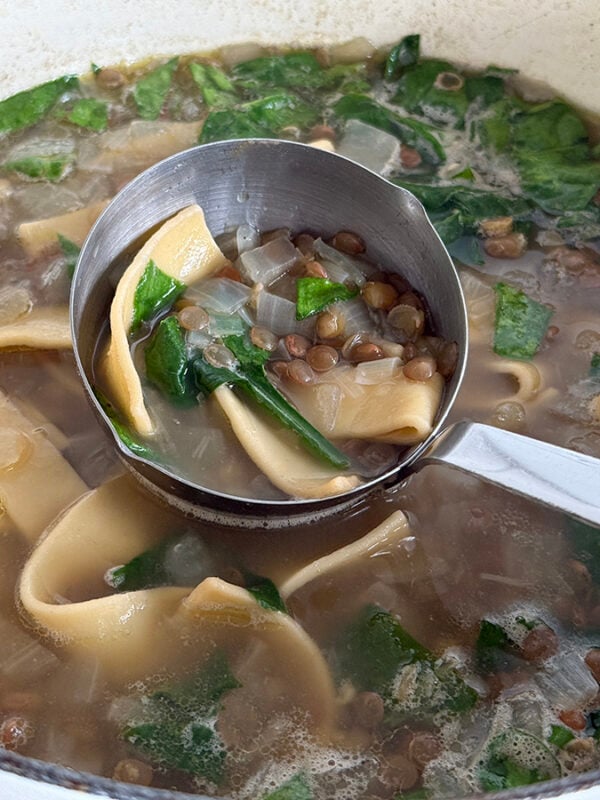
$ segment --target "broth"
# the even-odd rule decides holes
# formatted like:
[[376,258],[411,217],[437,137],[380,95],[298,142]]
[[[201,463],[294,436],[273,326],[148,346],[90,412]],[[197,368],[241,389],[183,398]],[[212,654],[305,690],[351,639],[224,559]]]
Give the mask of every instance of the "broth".
[[[59,87],[53,112],[22,131],[8,132],[0,143],[1,177],[0,257],[3,267],[0,310],[0,491],[3,509],[0,543],[0,744],[19,753],[130,782],[237,798],[344,798],[451,797],[526,784],[599,767],[600,605],[597,532],[448,470],[430,467],[394,489],[374,493],[351,510],[320,525],[273,532],[237,532],[185,519],[158,504],[127,478],[87,407],[69,349],[66,307],[70,266],[96,214],[125,181],[158,159],[194,143],[198,135],[265,135],[266,116],[257,81],[279,98],[268,110],[286,113],[276,133],[307,141],[322,140],[419,192],[459,265],[469,311],[471,335],[469,369],[452,418],[470,417],[600,457],[599,401],[600,303],[596,161],[574,171],[553,154],[564,180],[554,186],[524,143],[539,114],[557,114],[575,167],[587,144],[576,117],[561,103],[525,108],[494,71],[477,79],[438,62],[428,83],[417,71],[417,41],[409,36],[386,63],[325,67],[307,55],[275,57],[220,73],[218,60],[195,57],[128,70],[110,69]],[[544,324],[508,337],[501,308],[515,302]],[[501,150],[492,157],[479,140],[464,136],[482,124]],[[399,84],[414,94],[406,114],[392,101]],[[511,149],[491,124],[511,119]],[[426,189],[454,187],[450,200]],[[493,103],[504,103],[505,117],[494,117]],[[223,468],[237,469],[236,456],[226,457]],[[39,181],[23,171],[61,177]],[[324,101],[320,118],[306,109]],[[535,161],[539,184],[530,183]]]

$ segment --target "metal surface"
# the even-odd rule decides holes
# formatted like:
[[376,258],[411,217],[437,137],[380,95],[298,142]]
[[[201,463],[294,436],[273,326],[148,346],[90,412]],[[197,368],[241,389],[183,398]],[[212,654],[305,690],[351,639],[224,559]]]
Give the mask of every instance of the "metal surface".
[[600,460],[540,441],[479,423],[460,422],[443,431],[415,466],[419,468],[437,463],[457,468],[510,491],[529,498],[555,509],[563,511],[580,520],[600,526]]
[[345,158],[298,143],[275,140],[246,140],[203,145],[167,159],[141,174],[116,197],[96,223],[82,250],[73,282],[71,301],[72,329],[76,358],[88,395],[101,421],[108,428],[130,469],[163,497],[189,513],[239,527],[277,527],[314,520],[352,505],[375,485],[392,479],[418,457],[425,445],[410,448],[395,468],[344,495],[323,500],[256,501],[210,490],[182,479],[166,468],[131,454],[121,443],[92,392],[94,356],[101,328],[107,318],[117,276],[110,266],[147,231],[194,201],[204,209],[208,226],[214,237],[247,222],[262,231],[286,226],[296,231],[309,229],[328,237],[341,229],[352,229],[368,243],[368,257],[388,270],[400,272],[428,300],[436,333],[460,344],[458,370],[447,386],[434,431],[438,432],[454,400],[463,375],[467,350],[467,328],[466,313],[458,276],[450,258],[421,206],[414,196]]
[[[376,485],[391,482],[427,454],[427,461],[447,464],[589,522],[600,525],[600,460],[480,424],[457,425],[436,438],[454,402],[463,377],[468,347],[467,316],[459,279],[451,259],[419,203],[411,194],[345,158],[301,144],[276,140],[243,140],[204,145],[166,159],[139,176],[117,196],[97,222],[81,252],[71,294],[71,316],[75,354],[87,393],[105,427],[110,431],[127,466],[144,485],[187,514],[242,528],[273,528],[310,522],[348,509]],[[432,433],[423,443],[406,451],[394,468],[347,493],[322,500],[263,501],[215,491],[183,479],[169,469],[130,453],[121,442],[92,392],[95,354],[100,333],[107,317],[116,279],[113,263],[150,229],[193,201],[204,209],[209,229],[215,236],[246,222],[263,231],[288,226],[292,231],[313,230],[327,238],[341,228],[356,231],[368,244],[369,258],[386,269],[399,272],[427,298],[436,334],[458,343],[459,359],[457,370],[447,385]]]

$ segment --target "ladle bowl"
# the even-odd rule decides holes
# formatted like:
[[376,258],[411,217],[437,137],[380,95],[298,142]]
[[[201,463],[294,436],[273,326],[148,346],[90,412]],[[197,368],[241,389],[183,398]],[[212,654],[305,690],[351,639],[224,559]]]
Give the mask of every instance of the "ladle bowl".
[[[466,422],[442,430],[463,380],[468,350],[468,330],[466,310],[458,275],[451,259],[419,201],[412,194],[346,158],[302,144],[278,140],[239,140],[203,145],[167,158],[138,176],[117,195],[97,221],[81,251],[71,290],[71,319],[75,358],[88,396],[102,424],[109,430],[126,465],[149,489],[188,514],[239,527],[275,527],[310,522],[350,507],[377,485],[396,483],[401,475],[432,462],[446,463],[600,526],[600,460],[483,425]],[[458,363],[453,377],[448,381],[432,432],[425,441],[402,452],[396,466],[345,494],[318,500],[262,500],[242,497],[196,484],[165,467],[132,453],[121,441],[93,392],[94,359],[103,327],[106,323],[118,273],[128,265],[123,255],[135,253],[136,246],[154,227],[193,202],[201,206],[213,237],[247,223],[261,231],[283,228],[314,231],[326,238],[343,229],[355,231],[367,244],[368,259],[404,276],[427,300],[436,334],[458,344]]]

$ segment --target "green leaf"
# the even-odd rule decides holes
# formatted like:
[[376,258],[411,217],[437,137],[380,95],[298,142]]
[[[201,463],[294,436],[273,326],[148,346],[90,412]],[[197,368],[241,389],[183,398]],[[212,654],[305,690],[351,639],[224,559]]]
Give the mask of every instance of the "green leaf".
[[456,184],[436,185],[408,181],[396,178],[393,182],[414,194],[425,207],[439,235],[447,245],[464,235],[477,234],[482,220],[503,216],[510,216],[517,220],[526,220],[531,214],[531,204],[524,199]]
[[59,99],[65,92],[77,88],[79,84],[77,77],[73,76],[65,76],[38,86],[32,89],[19,93],[0,102],[0,133],[15,131],[35,124],[51,110]]
[[305,773],[301,772],[291,778],[273,791],[263,796],[262,800],[314,800],[314,796],[309,784],[308,777]]
[[550,743],[561,749],[567,744],[575,738],[574,733],[567,727],[560,725],[553,724],[551,727],[551,733],[548,739]]
[[171,401],[180,405],[189,405],[195,403],[196,393],[193,388],[191,377],[191,373],[184,334],[176,316],[170,316],[163,319],[155,329],[144,353],[147,379],[153,384]]
[[319,312],[334,302],[350,300],[360,294],[358,289],[350,290],[343,284],[332,282],[324,278],[314,277],[298,278],[296,283],[297,293],[297,300],[296,319],[301,320]]
[[465,116],[469,103],[464,86],[454,91],[436,87],[436,82],[441,74],[447,72],[461,76],[457,69],[448,62],[436,60],[428,60],[412,66],[404,71],[397,85],[397,91],[392,101],[402,106],[408,113],[419,113],[431,118],[438,122],[450,123],[457,128],[464,128]]
[[184,771],[197,776],[201,776],[217,784],[223,781],[226,750],[219,736],[214,729],[214,719],[223,695],[240,685],[231,672],[226,657],[218,650],[192,679],[177,685],[164,687],[149,696],[144,706],[144,719],[131,722],[122,731],[122,738],[134,745],[160,766]]
[[514,645],[512,641],[501,626],[497,624],[484,619],[480,624],[480,628],[475,647],[476,664],[480,672],[487,674],[508,668],[510,655]]
[[114,406],[102,392],[96,386],[92,389],[97,399],[122,443],[134,454],[138,456],[157,463],[161,463],[161,458],[153,450],[144,443],[138,441],[127,424],[123,422]]
[[168,275],[158,268],[154,261],[149,260],[135,290],[134,299],[133,318],[130,333],[135,332],[143,322],[149,321],[160,312],[170,307],[185,289],[185,284]]
[[230,384],[237,387],[271,414],[283,425],[296,433],[305,446],[315,455],[338,469],[346,469],[349,465],[349,458],[334,446],[297,411],[270,382],[266,375],[264,364],[269,355],[266,351],[251,345],[245,337],[235,336],[227,336],[222,340],[240,362],[235,370],[213,367],[201,357],[194,360],[192,365],[198,389],[210,395],[221,384]]
[[91,62],[90,66],[91,72],[95,75],[99,74],[101,72],[102,68],[93,62]]
[[491,75],[483,75],[479,76],[472,76],[465,79],[465,92],[467,100],[471,103],[477,100],[485,107],[489,106],[503,99],[505,94],[504,80],[500,77]]
[[275,584],[268,578],[248,572],[244,572],[244,581],[246,590],[253,596],[260,606],[268,610],[283,612],[288,614],[288,610]]
[[144,119],[151,120],[158,118],[165,102],[167,94],[171,86],[173,76],[177,68],[179,58],[175,57],[148,73],[138,81],[133,90],[133,95],[139,116]]
[[273,137],[279,136],[283,128],[291,126],[302,128],[314,124],[317,120],[319,115],[317,110],[297,96],[290,93],[279,93],[247,103],[236,110],[211,112],[205,121],[198,143],[204,143],[227,139]]
[[265,88],[318,88],[324,85],[328,80],[327,75],[313,54],[308,52],[297,52],[273,56],[261,57],[239,63],[232,68],[232,76],[242,87],[256,91]]
[[395,46],[390,50],[384,66],[384,80],[391,81],[398,79],[406,67],[414,65],[418,62],[420,50],[420,34],[413,34],[405,37]]
[[532,299],[522,291],[503,283],[499,283],[495,285],[496,299],[494,350],[498,355],[521,360],[531,360],[536,353],[545,335],[551,317],[553,313],[552,309]]
[[475,175],[471,167],[466,167],[451,177],[453,180],[457,180],[474,181],[475,179]]
[[233,84],[222,70],[213,65],[207,64],[191,63],[189,67],[192,77],[202,94],[204,102],[208,107],[221,109],[225,108],[229,108],[237,102],[237,94]]
[[73,276],[80,252],[80,247],[75,243],[66,237],[59,233],[58,232],[57,236],[62,252],[65,258],[67,271],[70,278]]
[[600,187],[600,162],[588,161],[577,163],[570,163],[565,153],[548,151],[543,153],[536,152],[518,153],[517,158],[523,193],[545,211],[551,214],[559,214],[566,211],[580,211],[586,208]]
[[[396,702],[392,695],[392,685],[397,675],[404,668],[415,664],[426,688],[423,693],[421,710],[414,707],[415,697],[411,698],[411,714],[427,714],[434,713],[442,708],[456,712],[462,712],[471,708],[477,701],[477,693],[463,681],[455,670],[439,663],[437,658],[406,631],[394,616],[375,605],[368,605],[346,629],[337,641],[335,650],[340,677],[350,679],[358,691],[376,691],[383,696],[387,706],[393,710]],[[427,694],[430,687],[434,689],[432,695]]]
[[169,585],[170,581],[165,565],[164,558],[167,550],[172,544],[171,539],[167,539],[156,546],[145,551],[128,562],[109,571],[106,577],[106,581],[116,592],[129,592]]
[[217,734],[207,725],[191,721],[183,725],[171,720],[166,716],[157,723],[145,723],[129,726],[122,732],[122,738],[143,752],[154,762],[160,766],[183,771],[197,776],[201,776],[217,784],[222,782],[224,775],[224,766],[226,751]]
[[364,94],[350,93],[339,100],[333,107],[333,113],[341,120],[356,119],[392,134],[405,144],[416,149],[426,163],[436,166],[445,160],[445,152],[440,142],[434,133],[434,129],[424,123],[417,120],[399,115]]
[[[460,262],[465,265],[473,267],[480,267],[484,265],[485,261],[482,255],[480,239],[474,235],[467,235],[446,243],[447,248],[452,258]],[[440,232],[436,225],[436,228],[442,239],[446,241]]]
[[64,155],[50,155],[32,156],[18,159],[4,163],[3,168],[36,180],[44,180],[52,182],[58,182],[64,177],[73,160],[72,154],[66,154]]
[[489,744],[486,759],[480,763],[478,776],[482,788],[487,791],[494,791],[528,785],[561,776],[560,764],[543,742],[536,737],[524,731],[515,728],[504,732],[494,737]]
[[592,355],[590,363],[589,373],[589,377],[595,381],[600,380],[600,353],[597,352]]
[[68,121],[78,126],[98,132],[104,131],[108,125],[108,105],[105,103],[92,98],[82,98],[75,102],[74,106],[67,115]]

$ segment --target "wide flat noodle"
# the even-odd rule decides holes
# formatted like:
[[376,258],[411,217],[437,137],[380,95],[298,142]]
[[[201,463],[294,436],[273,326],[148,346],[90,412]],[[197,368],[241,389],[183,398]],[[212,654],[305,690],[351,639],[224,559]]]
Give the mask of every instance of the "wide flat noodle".
[[226,260],[207,228],[202,209],[195,204],[182,210],[166,222],[150,237],[121,277],[112,302],[110,314],[111,339],[101,365],[111,392],[112,398],[126,415],[137,432],[144,437],[154,434],[155,426],[145,406],[140,378],[134,365],[130,350],[129,333],[134,315],[134,297],[139,282],[150,260],[165,274],[185,284],[190,284],[212,274],[225,264]]
[[[328,436],[333,439],[356,438],[382,441],[400,445],[410,445],[424,440],[432,432],[434,419],[441,401],[444,383],[443,377],[436,372],[429,381],[414,381],[407,378],[401,373],[395,378],[373,385],[358,384],[353,378],[353,367],[342,366],[329,371],[317,383],[293,387],[289,391],[290,396],[300,412],[319,430],[326,431]],[[339,398],[336,413],[332,416],[330,407],[332,388]]]
[[194,588],[166,587],[98,596],[89,600],[69,602],[69,596],[83,587],[101,587],[106,569],[124,563],[159,542],[172,528],[172,518],[131,483],[130,479],[122,476],[85,495],[80,501],[72,506],[50,529],[25,566],[20,585],[21,604],[42,633],[59,642],[73,657],[96,660],[108,680],[121,687],[156,674],[167,674],[171,677],[199,667],[218,647],[235,663],[249,650],[275,680],[282,681],[282,700],[312,716],[318,724],[328,727],[333,720],[335,691],[326,663],[313,641],[289,615],[264,608],[244,589],[211,576]]
[[149,166],[171,155],[191,147],[196,144],[202,126],[202,122],[176,122],[165,120],[150,121],[137,120],[124,127],[109,131],[98,138],[99,149],[84,161],[83,165],[85,169],[111,172],[122,169],[136,171]]
[[19,348],[51,349],[70,349],[72,345],[68,306],[46,307],[33,307],[28,313],[5,325],[0,325],[0,348],[4,349]]
[[342,474],[321,462],[305,450],[303,446],[293,440],[293,435],[286,431],[279,431],[237,398],[233,391],[223,384],[213,394],[229,421],[236,436],[249,456],[276,487],[294,497],[307,498],[320,498],[338,494],[351,490],[361,483],[357,476]]
[[6,395],[0,392],[0,503],[14,524],[29,541],[34,542],[54,517],[88,489],[86,485],[47,437],[42,427],[31,422],[16,408]]
[[110,201],[107,199],[69,213],[49,218],[21,224],[17,229],[17,236],[27,254],[33,257],[39,256],[47,250],[58,249],[58,234],[62,235],[81,246],[96,220]]

